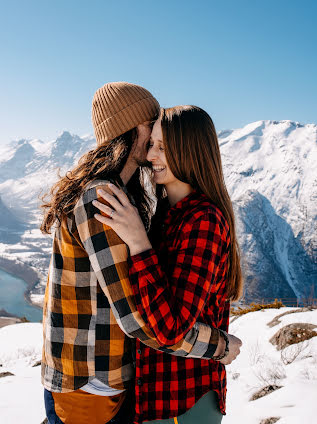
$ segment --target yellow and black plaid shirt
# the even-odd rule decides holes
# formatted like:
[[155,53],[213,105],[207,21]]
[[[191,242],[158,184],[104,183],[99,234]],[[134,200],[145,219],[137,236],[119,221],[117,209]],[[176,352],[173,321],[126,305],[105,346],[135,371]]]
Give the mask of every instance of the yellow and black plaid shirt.
[[[67,392],[77,390],[95,377],[112,388],[123,389],[128,387],[135,374],[133,360],[135,347],[134,338],[155,349],[175,355],[209,359],[215,351],[218,341],[218,331],[202,323],[196,323],[183,339],[173,346],[164,347],[157,341],[152,330],[147,327],[136,307],[130,283],[127,262],[128,252],[127,247],[111,228],[102,224],[94,218],[94,214],[99,211],[92,204],[93,200],[105,201],[97,196],[96,187],[105,186],[106,180],[95,180],[89,184],[77,203],[72,214],[63,220],[54,233],[53,248],[43,308],[43,328],[42,383],[47,390],[55,392]],[[116,178],[117,183],[126,191],[120,178]]]

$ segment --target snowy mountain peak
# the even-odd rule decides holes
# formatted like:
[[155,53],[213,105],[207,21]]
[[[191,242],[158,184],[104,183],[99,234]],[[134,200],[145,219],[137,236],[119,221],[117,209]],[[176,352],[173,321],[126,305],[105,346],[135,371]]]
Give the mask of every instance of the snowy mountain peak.
[[293,131],[297,134],[302,133],[317,134],[317,124],[307,124],[303,125],[298,122],[294,122],[289,120],[276,121],[268,120],[263,120],[261,121],[257,121],[246,125],[240,129],[228,130],[221,131],[218,135],[221,141],[233,138],[234,137],[236,141],[243,141],[246,137],[255,136],[262,136],[262,135],[286,137]]
[[34,153],[35,150],[32,145],[31,145],[29,140],[20,140],[18,143],[18,147],[15,154],[16,156],[19,155],[23,155],[29,153]]
[[65,144],[63,145],[74,143],[79,144],[77,143],[82,143],[83,141],[78,135],[72,134],[71,133],[67,131],[63,131],[57,138],[54,144],[57,145]]
[[71,141],[74,137],[78,137],[76,136],[72,136],[69,131],[64,131],[57,137],[56,142],[56,143],[63,142],[67,142]]
[[77,161],[82,154],[89,150],[92,143],[95,143],[95,140],[93,139],[87,141],[82,139],[77,135],[74,135],[65,130],[55,141],[52,145],[52,148],[50,156],[50,161],[53,167],[59,167],[64,168],[73,166],[74,162]]
[[[316,158],[317,124],[302,124],[288,120],[279,121],[261,120],[247,124],[243,128],[221,131],[218,135],[226,184],[236,212],[240,244],[242,248],[247,285],[247,294],[250,298],[262,295],[271,297],[276,295],[292,297],[304,295],[307,288],[313,285],[317,288],[317,239],[316,234],[317,212],[317,175]],[[5,155],[0,155],[7,160],[0,162],[0,192],[6,205],[10,205],[27,216],[33,215],[33,222],[39,222],[38,195],[48,190],[58,178],[56,170],[60,168],[62,175],[74,166],[83,154],[96,147],[96,140],[90,135],[81,137],[64,130],[56,139],[45,144],[39,140],[20,140],[7,148]],[[47,252],[43,252],[43,265],[47,260]]]
[[20,146],[27,144],[29,144],[29,140],[25,139],[20,139],[19,141],[18,139],[17,145]]

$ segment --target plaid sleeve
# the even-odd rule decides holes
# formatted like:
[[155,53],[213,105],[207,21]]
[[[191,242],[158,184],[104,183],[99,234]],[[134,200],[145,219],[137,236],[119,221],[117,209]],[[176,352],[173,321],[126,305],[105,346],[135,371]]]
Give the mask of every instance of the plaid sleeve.
[[183,337],[168,347],[161,345],[153,332],[144,321],[136,306],[129,278],[129,273],[127,261],[128,255],[127,246],[110,227],[102,224],[94,218],[94,213],[101,213],[91,202],[96,199],[105,204],[105,200],[98,196],[95,187],[88,190],[82,195],[74,210],[74,214],[76,226],[80,240],[89,257],[92,268],[101,287],[108,300],[117,322],[123,332],[129,336],[137,338],[147,345],[155,349],[179,356],[184,356],[210,359],[216,349],[219,335],[217,330],[199,322]]
[[[207,301],[212,288],[217,291],[217,285],[221,280],[223,285],[225,281],[219,279],[218,274],[219,265],[223,262],[227,250],[226,231],[215,213],[207,211],[195,217],[184,226],[176,257],[175,265],[168,278],[160,266],[157,254],[153,248],[129,258],[130,278],[132,289],[135,296],[137,308],[145,321],[153,331],[159,342],[163,345],[168,345],[176,343],[194,326]],[[176,287],[175,292],[172,291],[172,287]]]

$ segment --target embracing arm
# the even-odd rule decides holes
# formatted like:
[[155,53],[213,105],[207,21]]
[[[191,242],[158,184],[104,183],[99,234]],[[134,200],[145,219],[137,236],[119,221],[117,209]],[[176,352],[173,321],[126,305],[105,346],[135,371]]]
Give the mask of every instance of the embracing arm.
[[[172,274],[169,279],[161,267],[154,249],[149,249],[132,256],[128,260],[130,271],[130,279],[133,292],[135,296],[137,308],[145,321],[153,331],[159,342],[163,345],[170,345],[178,342],[188,330],[194,326],[208,299],[211,291],[215,292],[225,289],[224,269],[223,264],[227,257],[228,242],[226,229],[214,210],[197,212],[184,226],[176,249],[177,255]],[[175,294],[171,291],[172,286],[177,287]]]
[[95,187],[86,191],[80,199],[74,210],[76,226],[81,243],[89,256],[90,262],[101,288],[106,296],[119,326],[128,336],[137,338],[147,345],[155,349],[175,355],[209,359],[213,356],[218,346],[219,336],[218,330],[198,322],[194,323],[184,331],[181,337],[174,343],[163,344],[150,327],[146,323],[136,307],[134,298],[129,279],[129,272],[127,262],[128,253],[126,245],[110,227],[101,223],[94,218],[94,214],[98,211],[92,203],[97,197],[100,202],[105,202],[102,198],[98,197]]

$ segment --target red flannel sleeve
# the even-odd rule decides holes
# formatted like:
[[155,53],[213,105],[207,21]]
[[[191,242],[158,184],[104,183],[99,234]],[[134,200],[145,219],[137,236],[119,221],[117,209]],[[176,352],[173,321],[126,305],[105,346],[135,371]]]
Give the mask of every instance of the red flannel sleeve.
[[[214,285],[215,289],[220,264],[224,261],[227,249],[227,232],[215,213],[209,211],[200,214],[184,226],[176,254],[175,267],[169,271],[169,276],[165,273],[159,263],[158,256],[153,248],[129,258],[129,275],[138,310],[144,319],[154,332],[159,342],[163,345],[171,345],[177,343],[192,328],[202,311]],[[171,286],[177,287],[174,295]]]

